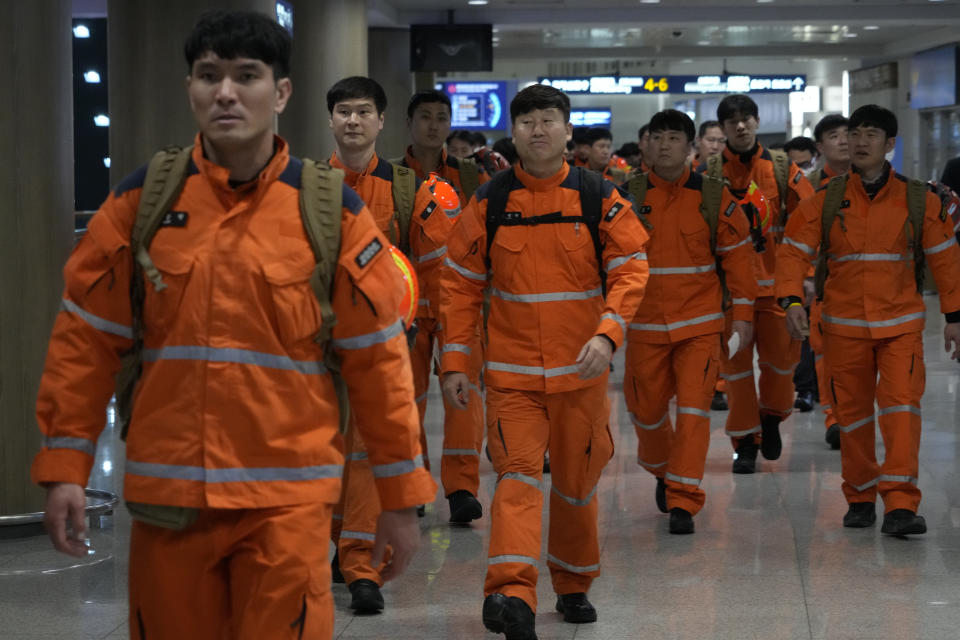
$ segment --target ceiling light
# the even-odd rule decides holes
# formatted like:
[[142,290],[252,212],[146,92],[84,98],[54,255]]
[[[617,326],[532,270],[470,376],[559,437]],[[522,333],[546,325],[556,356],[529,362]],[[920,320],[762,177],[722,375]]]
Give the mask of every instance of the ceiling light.
[[90,32],[87,26],[81,24],[74,27],[73,30],[74,36],[77,38],[90,38]]
[[111,158],[109,157],[104,157],[103,159],[103,163],[106,168],[110,168],[111,166]]
[[864,30],[870,31],[879,30],[880,27],[876,25],[868,25],[863,27]]
[[84,73],[84,80],[88,83],[95,84],[101,82],[101,78],[99,72],[92,70],[90,70]]
[[699,40],[697,44],[701,46],[707,46],[711,44],[712,43],[708,40]]
[[858,37],[858,34],[854,32],[847,32],[843,34],[843,37],[848,38],[853,38]]
[[756,0],[756,2],[760,4],[765,3],[771,3],[775,1],[773,0]]
[[641,5],[642,4],[656,4],[660,3],[660,0],[640,0]]
[[488,4],[488,0],[468,0],[468,4],[471,5],[484,5]]
[[110,125],[110,120],[108,116],[100,114],[94,117],[94,122],[96,126],[101,127],[106,127]]

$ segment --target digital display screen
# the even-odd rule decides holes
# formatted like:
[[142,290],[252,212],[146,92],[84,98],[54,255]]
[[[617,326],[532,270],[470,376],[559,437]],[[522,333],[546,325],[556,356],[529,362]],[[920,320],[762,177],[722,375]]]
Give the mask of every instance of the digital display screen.
[[277,22],[288,31],[292,37],[294,28],[293,19],[293,6],[289,0],[277,0],[275,5]]
[[957,105],[957,80],[958,70],[956,45],[951,45],[915,54],[911,62],[911,83],[910,106],[916,109]]
[[436,89],[447,94],[451,101],[452,111],[451,129],[482,130],[492,130],[505,129],[508,115],[507,86],[506,81],[491,81],[489,82],[440,82],[436,84]]
[[601,127],[610,128],[612,121],[612,112],[610,108],[602,107],[598,108],[571,109],[570,118],[571,124],[575,127]]
[[554,87],[569,94],[614,95],[645,94],[771,93],[783,93],[804,91],[806,84],[806,75],[775,76],[727,75],[683,76],[612,76],[566,77],[558,78],[542,77],[537,80],[542,84]]

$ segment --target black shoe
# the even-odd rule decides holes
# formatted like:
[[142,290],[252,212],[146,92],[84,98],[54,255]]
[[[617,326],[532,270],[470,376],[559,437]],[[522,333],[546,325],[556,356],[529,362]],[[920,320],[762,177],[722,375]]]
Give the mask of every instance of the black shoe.
[[338,551],[336,551],[331,561],[331,570],[332,582],[337,584],[341,584],[345,583],[345,579],[340,569],[339,562],[339,556]]
[[832,450],[840,450],[840,429],[838,424],[834,423],[827,428],[825,435],[825,440],[829,445]]
[[895,509],[885,514],[881,530],[882,533],[896,536],[900,536],[924,534],[927,530],[924,518],[907,509]]
[[728,404],[723,392],[715,391],[714,397],[711,402],[710,409],[717,411],[724,411],[729,409]]
[[793,407],[803,413],[809,412],[813,410],[816,403],[814,393],[808,391],[798,393]]
[[482,506],[478,500],[467,490],[459,490],[447,496],[450,508],[450,517],[449,522],[456,524],[467,524],[473,520],[480,518],[483,513]]
[[502,594],[497,593],[487,596],[484,600],[482,611],[482,619],[485,627],[495,633],[504,633],[507,640],[537,640],[535,629],[535,615],[528,605],[522,599],[515,597],[508,597]]
[[425,516],[425,505],[418,505],[417,508],[417,514],[418,518],[424,518]]
[[774,415],[761,416],[761,428],[762,430],[760,448],[763,457],[768,460],[775,460],[780,457],[782,449],[782,443],[779,428],[782,418]]
[[549,455],[545,453],[542,472],[545,474],[550,473],[550,462]]
[[558,595],[556,606],[556,610],[563,615],[563,621],[570,623],[589,623],[597,621],[597,612],[587,598],[585,593],[575,593]]
[[668,513],[666,498],[666,487],[664,478],[657,477],[657,481],[655,495],[656,505],[661,513]]
[[843,516],[843,526],[850,528],[864,528],[872,526],[876,522],[875,502],[855,502],[849,504],[848,512]]
[[752,435],[741,440],[736,449],[736,457],[733,463],[732,471],[736,474],[753,474],[756,469],[756,461],[758,449],[758,445],[752,440]]
[[670,510],[669,531],[672,534],[690,534],[694,533],[694,524],[692,515],[684,509],[676,507]]
[[384,607],[384,601],[378,585],[371,580],[365,579],[359,579],[349,583],[348,588],[352,596],[350,607],[358,614],[372,614],[379,613]]

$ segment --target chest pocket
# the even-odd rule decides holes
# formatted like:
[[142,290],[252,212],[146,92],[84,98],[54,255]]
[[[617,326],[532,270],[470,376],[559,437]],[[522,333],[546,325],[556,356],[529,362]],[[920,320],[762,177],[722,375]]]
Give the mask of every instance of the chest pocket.
[[578,282],[584,287],[591,288],[597,286],[599,279],[600,265],[596,264],[597,257],[592,235],[588,226],[584,222],[578,223],[559,223],[551,225],[558,239],[563,255],[559,258],[568,264],[568,268],[574,273]]
[[180,313],[185,291],[189,284],[194,266],[194,258],[170,247],[152,249],[150,254],[155,266],[161,273],[165,288],[159,291],[149,282],[145,282],[145,290],[143,311],[144,335],[146,340],[162,340],[174,325]]
[[680,235],[689,255],[696,265],[708,264],[714,260],[710,250],[710,229],[698,210],[693,210],[682,213],[679,222]]
[[319,304],[309,281],[311,272],[310,267],[304,268],[302,261],[285,260],[262,265],[262,270],[269,287],[274,309],[274,326],[281,343],[287,346],[312,341],[319,331],[322,322]]
[[497,229],[496,235],[490,249],[490,265],[495,279],[502,283],[511,282],[519,275],[517,271],[520,265],[521,255],[526,246],[531,227],[523,226],[502,226]]

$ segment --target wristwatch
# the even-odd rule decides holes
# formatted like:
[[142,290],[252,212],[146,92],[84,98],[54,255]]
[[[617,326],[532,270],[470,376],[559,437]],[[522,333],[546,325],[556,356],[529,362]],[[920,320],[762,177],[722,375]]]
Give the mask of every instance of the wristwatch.
[[781,307],[784,311],[794,303],[802,305],[802,299],[797,296],[786,296],[788,297],[779,298],[778,303]]

